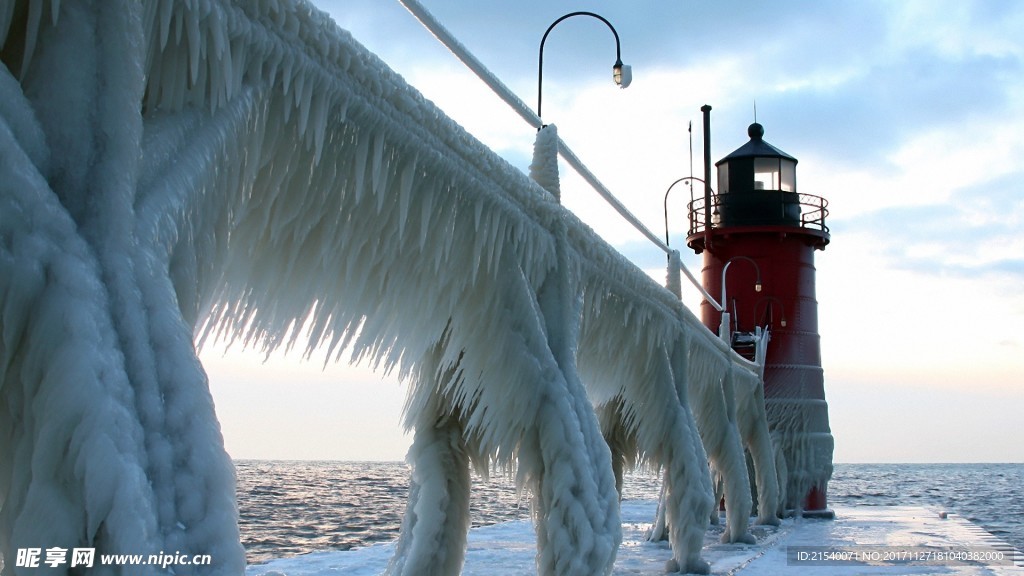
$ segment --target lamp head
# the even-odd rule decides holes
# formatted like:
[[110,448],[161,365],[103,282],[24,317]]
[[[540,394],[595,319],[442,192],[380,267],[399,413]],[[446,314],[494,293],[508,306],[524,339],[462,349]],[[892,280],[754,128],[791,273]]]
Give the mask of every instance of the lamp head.
[[617,60],[613,67],[613,79],[616,85],[617,85],[621,88],[625,88],[629,86],[632,80],[631,66],[622,64],[621,60]]
[[762,285],[760,281],[757,281],[755,284],[755,291],[757,292],[761,292],[762,290]]

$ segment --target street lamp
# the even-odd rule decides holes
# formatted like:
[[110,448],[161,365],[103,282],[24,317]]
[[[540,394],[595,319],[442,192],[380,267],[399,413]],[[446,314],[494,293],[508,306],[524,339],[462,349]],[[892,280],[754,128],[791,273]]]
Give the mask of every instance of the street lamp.
[[538,97],[537,116],[542,119],[542,90],[543,56],[544,45],[549,34],[556,25],[567,18],[581,15],[594,17],[605,23],[613,33],[616,44],[616,60],[613,66],[613,81],[622,88],[628,87],[632,80],[631,67],[622,63],[619,37],[614,27],[604,17],[592,12],[578,11],[564,15],[553,22],[545,32],[540,43],[538,65]]
[[[696,181],[702,183],[706,183],[703,179],[691,176],[687,176],[678,179],[671,184],[665,192],[663,205],[664,209],[665,233],[666,246],[670,245],[669,240],[668,209],[667,204],[669,194],[675,185],[685,181]],[[693,227],[691,221],[691,230]]]
[[726,275],[731,263],[737,260],[744,260],[750,262],[755,268],[757,277],[754,288],[756,292],[761,292],[762,288],[760,268],[752,258],[745,256],[735,256],[727,261],[723,267],[721,278],[721,304],[723,308],[722,317],[719,330],[720,337],[729,342],[731,329],[730,322],[730,315],[728,311],[726,281]]

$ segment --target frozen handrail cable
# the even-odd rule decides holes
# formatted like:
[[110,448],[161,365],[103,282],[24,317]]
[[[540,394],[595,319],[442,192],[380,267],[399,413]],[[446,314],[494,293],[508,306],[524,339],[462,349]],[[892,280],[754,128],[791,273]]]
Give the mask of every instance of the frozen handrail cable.
[[[484,82],[531,126],[538,129],[544,125],[542,119],[488,69],[431,14],[420,4],[419,0],[398,0],[402,5],[435,37]],[[673,250],[628,210],[584,165],[561,138],[559,138],[559,152],[563,159],[582,177],[627,221],[656,246],[667,254],[671,254]],[[722,307],[703,287],[686,267],[680,263],[680,269],[700,292],[705,300],[717,310],[722,311]]]

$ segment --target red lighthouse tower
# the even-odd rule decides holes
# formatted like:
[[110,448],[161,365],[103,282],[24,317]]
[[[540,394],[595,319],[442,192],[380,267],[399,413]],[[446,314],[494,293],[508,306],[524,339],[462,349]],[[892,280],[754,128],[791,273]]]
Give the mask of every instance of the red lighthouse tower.
[[[722,296],[726,316],[704,301],[701,308],[702,322],[713,331],[729,335],[733,348],[742,353],[757,328],[770,333],[764,372],[766,413],[776,450],[781,450],[780,474],[785,480],[787,509],[803,510],[806,515],[831,516],[827,506],[827,485],[832,473],[833,438],[829,427],[818,331],[814,252],[827,246],[831,238],[825,223],[827,200],[796,191],[796,159],[763,140],[764,128],[755,122],[748,128],[749,142],[716,163],[718,192],[714,195],[706,181],[705,196],[690,202],[690,228],[686,244],[697,253],[703,253],[703,285],[710,294]],[[710,163],[707,141],[705,145],[705,180]],[[705,106],[705,141],[708,137],[709,106]],[[722,326],[723,315],[729,326]]]

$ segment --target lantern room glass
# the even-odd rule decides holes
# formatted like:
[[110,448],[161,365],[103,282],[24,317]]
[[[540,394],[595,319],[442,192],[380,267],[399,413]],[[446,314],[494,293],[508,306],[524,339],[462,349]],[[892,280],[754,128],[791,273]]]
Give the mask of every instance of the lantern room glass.
[[787,192],[796,192],[796,174],[795,169],[796,161],[785,159],[781,159],[780,163],[781,173],[781,185],[780,190]]
[[753,190],[779,190],[779,185],[781,168],[779,158],[754,158],[754,177]]
[[795,192],[795,162],[786,158],[754,158],[754,175],[753,190],[780,190],[786,192]]

